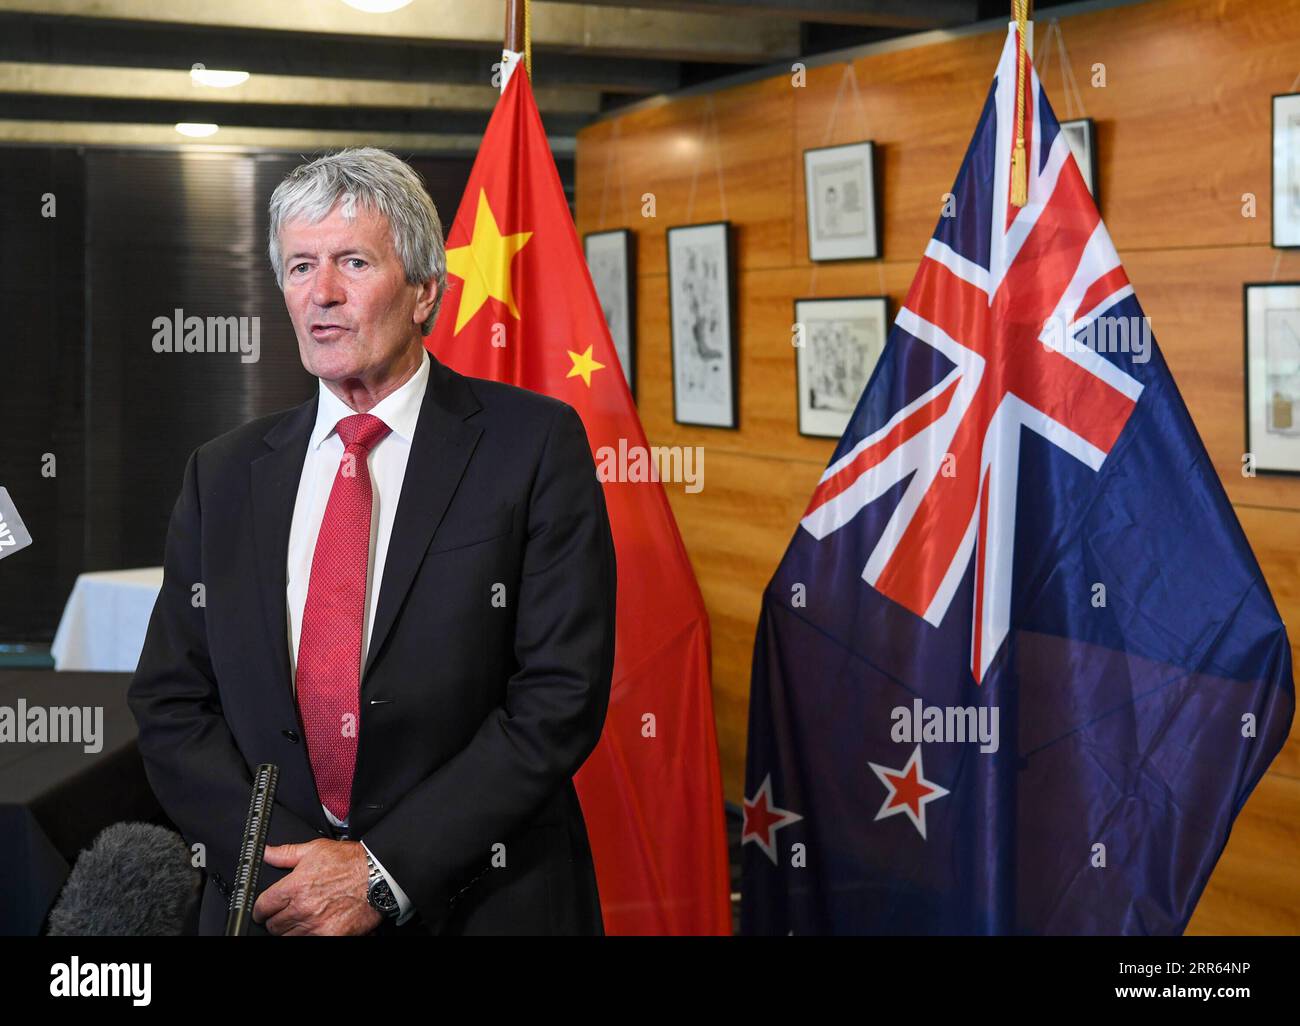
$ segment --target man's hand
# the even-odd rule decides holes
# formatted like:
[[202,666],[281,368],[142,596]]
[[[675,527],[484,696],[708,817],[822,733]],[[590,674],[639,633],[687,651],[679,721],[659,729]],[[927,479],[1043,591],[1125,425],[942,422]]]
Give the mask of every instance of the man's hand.
[[317,839],[309,842],[266,846],[263,861],[272,866],[291,869],[290,873],[266,890],[257,898],[253,911],[253,921],[263,923],[272,935],[358,935],[370,933],[384,918],[367,900],[369,871],[365,852],[360,842]]

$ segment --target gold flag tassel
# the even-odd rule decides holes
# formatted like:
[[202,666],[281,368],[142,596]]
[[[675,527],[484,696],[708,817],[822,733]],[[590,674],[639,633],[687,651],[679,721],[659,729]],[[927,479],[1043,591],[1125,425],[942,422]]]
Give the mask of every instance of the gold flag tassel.
[[1024,136],[1024,107],[1026,40],[1029,0],[1013,0],[1013,15],[1017,24],[1017,38],[1016,130],[1011,169],[1011,191],[1010,202],[1017,207],[1024,207],[1027,202],[1027,172]]

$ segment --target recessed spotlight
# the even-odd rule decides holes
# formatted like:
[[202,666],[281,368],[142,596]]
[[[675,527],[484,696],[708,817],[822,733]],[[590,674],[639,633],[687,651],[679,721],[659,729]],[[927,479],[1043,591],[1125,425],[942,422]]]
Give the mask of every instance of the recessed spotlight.
[[408,6],[413,0],[342,0],[345,4],[357,10],[367,13],[389,13]]
[[196,67],[191,70],[192,82],[196,85],[218,88],[228,88],[242,84],[248,80],[250,76],[248,72],[243,71],[208,69],[200,67]]
[[177,123],[174,127],[177,132],[183,135],[191,137],[204,137],[214,135],[218,130],[218,125],[207,123]]

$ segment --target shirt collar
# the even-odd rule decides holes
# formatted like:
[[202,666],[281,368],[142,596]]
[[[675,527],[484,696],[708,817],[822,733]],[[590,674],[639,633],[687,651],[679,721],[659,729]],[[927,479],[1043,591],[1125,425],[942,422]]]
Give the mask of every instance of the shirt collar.
[[[420,366],[412,377],[368,412],[380,419],[390,428],[390,432],[404,438],[408,444],[412,442],[430,372],[430,358],[427,350],[421,345],[422,360]],[[323,381],[319,381],[319,396],[317,417],[309,442],[309,449],[317,449],[325,439],[334,432],[338,422],[345,417],[355,415],[355,411],[349,407],[327,387]]]

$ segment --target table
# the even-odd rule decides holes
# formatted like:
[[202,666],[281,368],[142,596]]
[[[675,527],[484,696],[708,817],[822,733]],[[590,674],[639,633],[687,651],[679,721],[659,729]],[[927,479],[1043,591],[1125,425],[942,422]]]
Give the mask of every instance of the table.
[[83,573],[79,575],[62,614],[51,648],[56,670],[134,672],[142,649],[149,619],[163,580],[163,567],[142,568]]
[[168,823],[150,788],[138,750],[136,723],[125,698],[132,674],[23,670],[0,670],[0,705],[17,711],[22,698],[28,707],[102,707],[101,749],[88,754],[81,743],[16,741],[0,744],[0,935],[37,935],[80,850],[88,848],[101,829],[120,821]]

